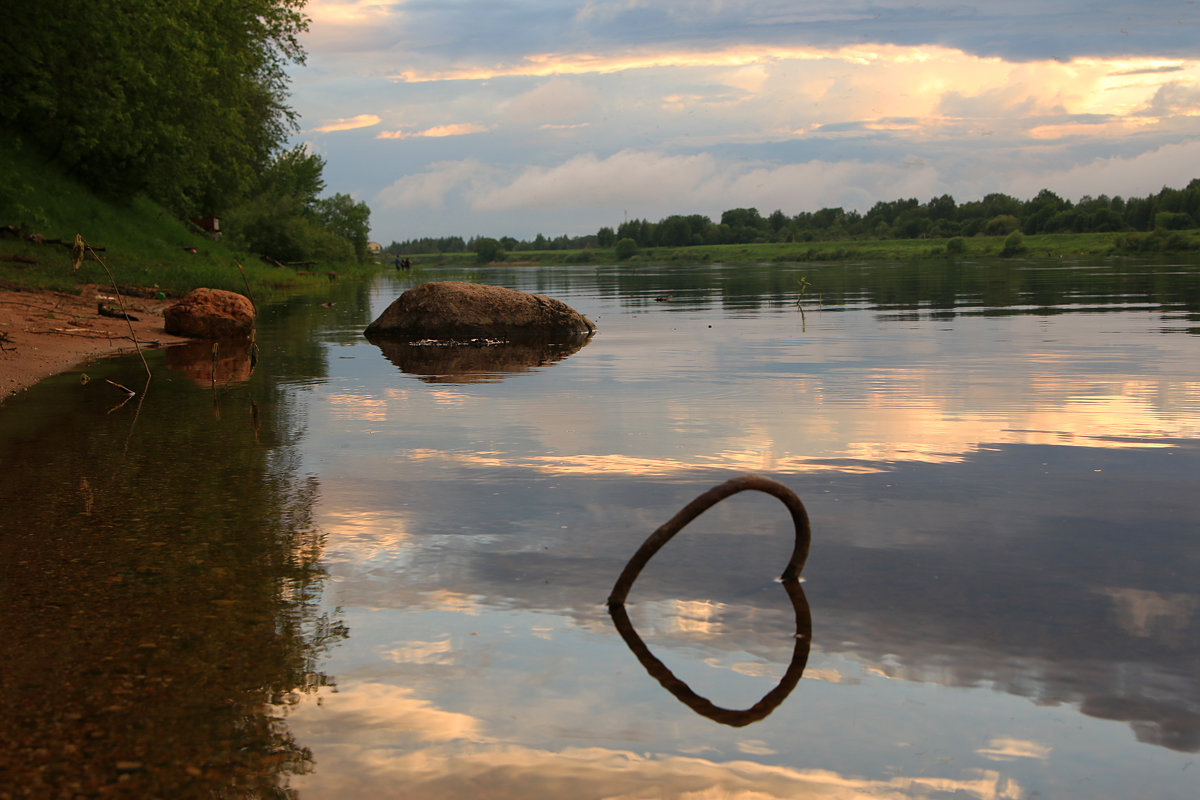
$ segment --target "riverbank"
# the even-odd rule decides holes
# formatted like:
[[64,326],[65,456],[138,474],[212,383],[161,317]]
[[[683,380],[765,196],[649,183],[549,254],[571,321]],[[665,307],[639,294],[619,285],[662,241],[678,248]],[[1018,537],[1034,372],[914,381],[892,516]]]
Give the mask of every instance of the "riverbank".
[[0,289],[0,402],[46,378],[95,359],[120,353],[186,343],[190,339],[166,334],[162,311],[174,301],[122,296],[127,314],[138,319],[129,321],[99,314],[99,305],[119,307],[116,295],[98,286],[88,285],[79,294],[39,289]]

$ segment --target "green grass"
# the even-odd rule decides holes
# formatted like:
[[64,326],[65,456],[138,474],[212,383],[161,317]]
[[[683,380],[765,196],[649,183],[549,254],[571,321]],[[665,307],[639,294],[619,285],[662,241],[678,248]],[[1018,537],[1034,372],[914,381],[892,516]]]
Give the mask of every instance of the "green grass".
[[[159,290],[172,297],[201,286],[245,292],[248,284],[256,299],[265,299],[276,293],[300,291],[328,284],[330,272],[348,278],[378,270],[379,265],[333,264],[311,267],[308,274],[273,266],[250,254],[239,252],[207,236],[144,197],[123,203],[97,196],[6,135],[0,135],[0,230],[9,225],[25,234],[38,234],[43,244],[0,231],[0,286],[77,291],[82,284],[109,284],[109,272],[119,285]],[[77,270],[73,270],[70,247],[78,233],[95,252],[96,258],[86,258]]]
[[[796,243],[765,243],[697,246],[673,248],[644,248],[623,263],[655,265],[716,263],[729,264],[746,264],[857,261],[905,261],[930,258],[974,259],[1001,257],[1006,236],[961,238],[959,245],[950,245],[951,239],[879,240],[858,240]],[[1142,233],[1060,233],[1023,236],[1023,256],[1067,259],[1158,252],[1200,252],[1200,230]],[[590,250],[515,251],[506,254],[504,263],[511,266],[544,266],[578,264],[620,264],[612,247]],[[433,254],[413,255],[415,265],[438,265],[465,269],[479,266],[473,253]]]

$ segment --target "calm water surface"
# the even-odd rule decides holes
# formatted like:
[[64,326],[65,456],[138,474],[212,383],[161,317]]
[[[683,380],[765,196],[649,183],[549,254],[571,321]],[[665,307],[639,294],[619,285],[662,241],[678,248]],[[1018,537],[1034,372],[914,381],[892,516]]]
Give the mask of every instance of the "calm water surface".
[[[1005,264],[480,269],[468,278],[556,296],[595,320],[599,331],[584,347],[532,352],[374,347],[360,331],[413,281],[391,276],[265,310],[255,373],[212,381],[210,353],[190,375],[154,352],[149,390],[128,402],[100,378],[141,386],[138,360],[106,362],[52,380],[0,406],[0,480],[5,702],[12,705],[0,766],[31,787],[58,780],[102,787],[174,787],[177,795],[259,796],[278,786],[300,797],[479,797],[1194,798],[1200,737],[1200,276],[1196,266]],[[650,674],[617,630],[604,602],[620,570],[646,536],[702,491],[745,471],[767,475],[791,487],[809,508],[814,540],[797,605],[776,579],[792,549],[787,509],[765,494],[742,493],[712,508],[657,554],[633,587],[626,610],[639,638],[675,681]],[[726,710],[752,707],[807,657],[802,679],[766,718],[739,726],[698,714],[667,690],[681,683]],[[811,646],[796,646],[799,618],[811,619]],[[429,268],[418,279],[460,278]],[[797,308],[802,276],[812,284]]]

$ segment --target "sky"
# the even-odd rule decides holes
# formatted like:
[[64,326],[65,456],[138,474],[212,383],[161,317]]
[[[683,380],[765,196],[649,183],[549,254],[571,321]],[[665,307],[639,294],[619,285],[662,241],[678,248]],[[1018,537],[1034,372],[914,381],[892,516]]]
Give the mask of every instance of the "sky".
[[308,0],[307,63],[291,69],[291,105],[301,119],[295,142],[324,157],[327,192],[347,193],[371,206],[372,238],[383,244],[428,236],[583,235],[633,219],[659,220],[673,214],[704,214],[717,221],[726,209],[745,207],[791,215],[836,206],[865,212],[877,201],[952,195],[960,204],[999,191],[1027,200],[1046,187],[1075,202],[1085,195],[1141,196],[1200,177],[1200,5],[1197,0],[1012,0],[975,3],[946,0],[530,0],[516,4],[484,0]]

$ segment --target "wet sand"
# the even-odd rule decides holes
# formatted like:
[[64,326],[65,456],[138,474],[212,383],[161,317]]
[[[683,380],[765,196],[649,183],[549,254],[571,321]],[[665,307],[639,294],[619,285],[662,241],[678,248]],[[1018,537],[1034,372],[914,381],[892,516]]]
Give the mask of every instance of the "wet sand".
[[53,291],[0,289],[0,402],[48,377],[97,358],[135,350],[137,346],[146,349],[187,342],[186,338],[165,333],[162,313],[174,300],[122,296],[126,312],[137,320],[129,321],[99,314],[98,305],[120,308],[115,293],[102,287],[88,286],[78,295]]

